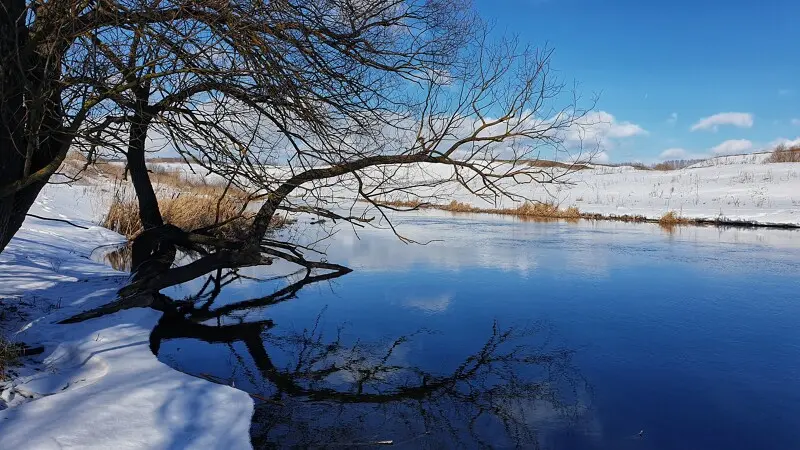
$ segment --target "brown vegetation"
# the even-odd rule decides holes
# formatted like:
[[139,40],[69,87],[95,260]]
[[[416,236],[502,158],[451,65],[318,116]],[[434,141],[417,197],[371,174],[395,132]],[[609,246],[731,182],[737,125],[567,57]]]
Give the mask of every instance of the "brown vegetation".
[[[187,231],[214,228],[215,235],[233,238],[237,237],[248,229],[252,214],[245,211],[246,203],[244,199],[230,194],[224,197],[215,194],[211,188],[201,189],[190,185],[187,189],[168,197],[162,197],[158,199],[164,221]],[[138,203],[133,195],[128,195],[126,189],[118,190],[110,204],[109,209],[101,225],[130,238],[138,234],[142,229]]]
[[672,160],[664,161],[653,165],[650,167],[654,170],[664,171],[679,170],[690,166],[700,162],[705,161],[702,159],[682,159],[678,160]]
[[579,162],[573,163],[566,163],[548,160],[531,160],[526,162],[530,167],[553,168],[560,168],[572,170],[583,170],[589,167],[584,163]]
[[669,211],[663,215],[659,220],[658,223],[663,226],[671,226],[690,223],[690,220],[683,217],[673,211]]
[[782,144],[775,148],[765,162],[768,163],[779,163],[800,162],[800,145],[788,147]]
[[460,213],[483,213],[505,215],[509,215],[521,217],[551,219],[578,219],[583,217],[577,207],[571,206],[566,209],[562,209],[557,205],[551,202],[535,202],[527,201],[521,205],[513,208],[482,208],[454,200],[447,204],[431,204],[423,203],[417,200],[404,200],[400,201],[388,201],[380,202],[381,205],[399,208],[420,209],[434,209]]
[[4,339],[5,338],[0,337],[0,380],[4,380],[7,376],[7,369],[18,359],[20,352],[19,346]]

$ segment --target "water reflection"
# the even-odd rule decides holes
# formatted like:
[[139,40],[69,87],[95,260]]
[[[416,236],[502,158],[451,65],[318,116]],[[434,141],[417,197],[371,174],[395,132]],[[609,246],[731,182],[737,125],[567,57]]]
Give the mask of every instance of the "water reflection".
[[571,362],[572,350],[551,345],[542,326],[501,328],[496,322],[478,346],[451,364],[417,364],[410,355],[417,339],[434,333],[431,329],[380,340],[348,339],[346,325],[338,324],[334,333],[326,334],[320,324],[325,314],[319,314],[312,326],[301,331],[282,329],[271,319],[243,321],[240,312],[277,305],[293,298],[306,286],[340,277],[345,273],[304,271],[286,277],[286,285],[265,296],[214,305],[226,286],[241,277],[234,271],[219,271],[209,274],[197,293],[180,300],[168,299],[163,303],[170,306],[150,336],[150,347],[157,356],[168,341],[176,340],[191,351],[192,341],[227,345],[237,376],[233,381],[211,374],[196,374],[218,382],[231,382],[253,394],[258,400],[252,428],[253,441],[257,446],[316,447],[375,445],[380,442],[417,448],[451,448],[455,446],[510,446],[537,447],[543,410],[550,419],[576,418],[581,402],[585,403],[586,384]]
[[[181,284],[139,285],[156,294],[164,316],[151,341],[160,360],[178,369],[244,390],[258,397],[253,433],[257,446],[349,447],[386,440],[408,448],[499,447],[504,446],[589,449],[622,448],[800,448],[800,433],[791,421],[800,414],[800,372],[797,292],[800,287],[800,233],[793,231],[683,227],[665,231],[654,224],[594,223],[526,223],[504,217],[448,217],[427,212],[396,217],[400,231],[418,241],[444,239],[428,246],[404,245],[387,231],[341,232],[325,243],[326,258],[356,269],[345,277],[327,269],[291,273],[282,263],[232,270],[219,266],[210,271],[179,261],[180,270],[168,269]],[[494,344],[510,325],[512,334],[498,346]],[[318,237],[305,230],[297,235],[312,242]],[[592,381],[591,396],[582,376]],[[474,372],[467,369],[488,360]]]
[[105,246],[95,249],[90,256],[91,259],[98,262],[104,263],[116,270],[123,272],[131,272],[132,264],[132,246],[128,243],[122,244],[124,245]]

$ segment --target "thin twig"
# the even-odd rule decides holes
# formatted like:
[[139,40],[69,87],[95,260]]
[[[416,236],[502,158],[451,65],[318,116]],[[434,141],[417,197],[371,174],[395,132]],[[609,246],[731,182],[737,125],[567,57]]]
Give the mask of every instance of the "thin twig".
[[31,213],[27,213],[26,216],[28,216],[44,220],[55,221],[66,223],[72,226],[83,229],[89,229],[89,227],[81,226],[83,225],[78,225],[67,220],[63,219],[51,218],[39,216]]

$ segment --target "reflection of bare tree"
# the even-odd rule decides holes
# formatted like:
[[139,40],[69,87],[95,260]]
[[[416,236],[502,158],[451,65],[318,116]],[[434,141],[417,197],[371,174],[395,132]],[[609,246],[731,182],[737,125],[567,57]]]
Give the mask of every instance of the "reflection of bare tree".
[[[179,301],[162,298],[159,304],[167,306],[165,314],[151,335],[151,348],[158,353],[164,340],[183,338],[197,339],[214,343],[243,343],[256,369],[249,372],[251,384],[259,387],[255,394],[266,401],[257,407],[253,426],[254,443],[268,447],[274,442],[285,446],[313,447],[344,446],[388,440],[398,443],[408,441],[414,447],[451,447],[456,444],[477,444],[487,447],[502,445],[534,447],[537,441],[535,421],[529,414],[534,410],[560,416],[574,412],[580,378],[570,363],[571,351],[532,345],[537,329],[503,329],[495,324],[485,343],[453,367],[432,369],[405,361],[405,351],[415,336],[405,336],[383,343],[345,342],[340,332],[328,339],[318,327],[294,333],[277,332],[271,320],[248,322],[234,320],[237,314],[260,307],[274,305],[294,297],[304,286],[344,275],[338,272],[293,274],[291,283],[267,296],[214,307],[214,302],[224,286],[242,275],[218,271],[211,274],[197,294]],[[243,371],[248,373],[246,357],[238,355]]]

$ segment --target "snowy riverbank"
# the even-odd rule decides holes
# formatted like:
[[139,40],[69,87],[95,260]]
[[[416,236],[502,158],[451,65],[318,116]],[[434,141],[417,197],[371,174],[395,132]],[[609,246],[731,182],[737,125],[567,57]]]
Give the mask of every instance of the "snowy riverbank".
[[[436,182],[453,178],[452,166],[428,164],[367,170],[362,178],[368,186],[371,179],[384,180],[384,175],[379,170],[392,174],[392,181],[383,185],[384,190],[396,190],[382,200],[410,200],[423,199],[432,203],[448,203],[453,200],[483,209],[518,208],[526,199],[544,202],[554,202],[563,208],[574,206],[582,213],[609,216],[638,216],[656,220],[671,211],[684,218],[777,224],[800,225],[800,163],[765,163],[769,153],[713,157],[684,169],[667,171],[643,170],[628,166],[613,167],[600,165],[568,174],[561,184],[515,184],[509,179],[498,182],[506,191],[519,195],[519,199],[500,198],[491,202],[483,200],[455,182],[443,185]],[[357,182],[351,177],[345,177],[318,190],[319,197],[339,202],[342,207],[348,207],[356,196]],[[200,167],[191,168],[182,163],[158,164],[166,169],[178,171],[191,178],[209,177]],[[497,172],[511,171],[511,164],[498,164]],[[481,187],[477,179],[470,183],[473,188]],[[277,167],[269,170],[277,172],[288,171]],[[433,187],[424,187],[420,184],[437,185]],[[297,195],[303,195],[306,191],[298,190]]]
[[139,308],[73,325],[57,325],[57,321],[79,312],[112,301],[116,292],[127,280],[127,275],[90,260],[91,251],[99,246],[120,243],[124,238],[108,230],[95,226],[99,205],[93,205],[85,187],[48,186],[31,212],[38,215],[69,220],[88,229],[78,228],[65,223],[29,218],[0,257],[0,297],[3,307],[16,310],[14,322],[4,322],[4,332],[12,332],[15,325],[23,330],[14,336],[14,340],[45,347],[44,354],[27,359],[24,367],[17,369],[19,376],[3,386],[0,415],[0,448],[19,449],[84,448],[108,449],[141,448],[250,448],[249,429],[254,404],[246,393],[181,373],[158,361],[149,349],[149,334],[161,315],[157,311]]
[[[574,172],[567,177],[568,183],[557,185],[539,185],[535,184],[507,185],[508,190],[526,198],[543,202],[554,202],[564,208],[575,206],[582,213],[609,216],[639,216],[657,220],[671,210],[683,218],[751,222],[766,224],[787,224],[800,225],[800,163],[764,163],[768,153],[714,158],[683,169],[670,171],[642,170],[627,166],[616,167],[600,166]],[[515,208],[523,202],[500,198],[497,204],[486,202],[460,187],[439,193],[440,197],[454,200],[481,208]],[[452,176],[448,167],[428,167],[419,172],[442,178]]]
[[[7,311],[1,331],[24,343],[44,346],[43,354],[26,359],[15,378],[0,387],[0,448],[28,449],[73,448],[250,448],[249,429],[254,403],[246,393],[184,374],[159,362],[149,349],[149,335],[161,314],[151,309],[133,309],[74,325],[56,325],[59,320],[113,300],[117,290],[127,282],[127,275],[91,260],[90,255],[98,247],[120,243],[122,236],[96,226],[112,195],[112,184],[99,178],[76,185],[49,185],[30,212],[41,216],[68,220],[78,226],[30,217],[0,257],[0,300]],[[569,184],[547,191],[536,185],[512,186],[514,192],[543,201],[554,199],[563,206],[576,206],[584,213],[643,215],[655,219],[671,209],[688,218],[723,218],[771,223],[800,224],[800,164],[764,164],[762,154],[713,159],[678,171],[643,171],[628,167],[598,167],[573,173]],[[766,244],[758,231],[722,231],[715,239]],[[487,206],[463,188],[450,188],[449,198],[477,206]],[[411,168],[413,177],[448,177],[448,167]],[[349,192],[345,183],[339,192],[331,192],[332,198]],[[795,234],[781,234],[778,238],[794,241]],[[495,207],[514,207],[514,203],[506,200]],[[716,233],[699,229],[696,233]]]

